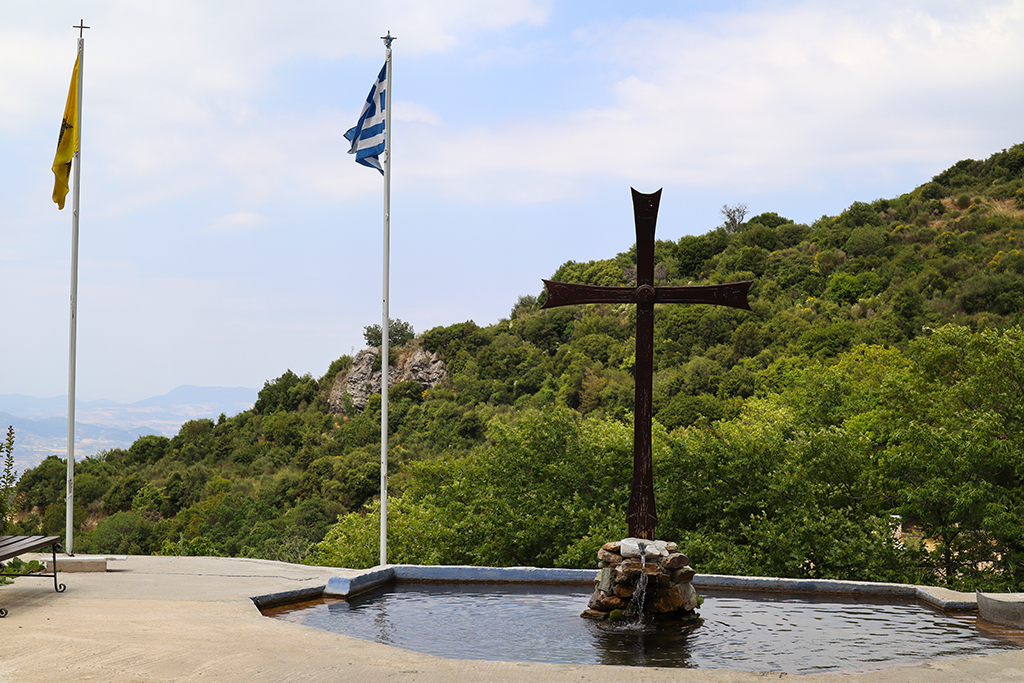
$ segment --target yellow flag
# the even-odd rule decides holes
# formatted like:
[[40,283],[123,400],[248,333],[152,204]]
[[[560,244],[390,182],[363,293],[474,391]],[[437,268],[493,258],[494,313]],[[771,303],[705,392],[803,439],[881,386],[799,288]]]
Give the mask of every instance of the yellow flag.
[[68,191],[73,157],[79,148],[78,95],[79,57],[76,59],[66,106],[62,123],[55,157],[52,168],[55,178],[55,183],[52,198],[57,205],[59,209],[63,209]]

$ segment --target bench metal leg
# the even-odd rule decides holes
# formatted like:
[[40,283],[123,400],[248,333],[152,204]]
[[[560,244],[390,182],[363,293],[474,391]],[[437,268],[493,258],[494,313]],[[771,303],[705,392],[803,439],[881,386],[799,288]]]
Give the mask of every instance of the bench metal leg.
[[[0,608],[0,618],[6,617],[8,613],[6,609],[2,608]],[[0,564],[0,572],[1,570],[2,572],[4,565],[1,561]]]
[[[23,576],[35,576],[44,578],[48,577],[52,577],[54,582],[54,590],[59,593],[64,592],[66,588],[65,584],[58,582],[56,557],[56,553],[63,548],[60,542],[56,542],[51,545],[52,569],[52,574],[41,573],[25,575]],[[16,574],[3,573],[4,565],[0,562],[0,576],[21,576]],[[0,618],[7,617],[8,611],[4,608],[0,608]]]
[[56,553],[59,549],[63,549],[61,543],[55,543],[51,546],[52,556],[52,567],[55,591],[59,593],[66,591],[66,587],[63,583],[58,584],[57,573]]

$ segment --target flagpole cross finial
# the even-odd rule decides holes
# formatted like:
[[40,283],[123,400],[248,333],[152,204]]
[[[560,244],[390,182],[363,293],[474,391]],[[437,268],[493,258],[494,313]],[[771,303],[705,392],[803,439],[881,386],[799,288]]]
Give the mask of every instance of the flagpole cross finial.
[[83,30],[91,28],[92,27],[86,26],[84,24],[84,19],[81,19],[79,25],[72,27],[79,29],[80,33],[80,38],[84,37],[83,36]]
[[393,41],[397,39],[397,37],[393,37],[390,35],[390,31],[388,31],[387,35],[381,38],[385,43],[386,49],[391,49],[391,45]]

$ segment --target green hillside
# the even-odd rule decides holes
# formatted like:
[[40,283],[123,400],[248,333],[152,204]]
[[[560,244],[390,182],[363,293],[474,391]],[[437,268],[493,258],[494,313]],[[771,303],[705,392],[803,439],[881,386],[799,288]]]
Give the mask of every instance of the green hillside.
[[[980,161],[964,160],[903,196],[860,203],[806,226],[771,212],[747,218],[739,206],[725,211],[727,222],[702,235],[656,242],[658,284],[709,284],[751,279],[751,311],[705,306],[658,306],[655,320],[654,455],[660,538],[677,540],[700,572],[921,582],[973,589],[1024,590],[1024,457],[1024,143]],[[421,347],[445,359],[450,379],[425,391],[415,382],[398,383],[390,391],[389,561],[590,567],[599,544],[626,535],[625,510],[631,477],[634,307],[598,304],[540,311],[544,293],[521,296],[507,318],[484,328],[470,321],[431,328],[398,351]],[[288,372],[266,383],[253,410],[231,417],[187,422],[173,439],[150,435],[76,466],[76,551],[95,552],[233,555],[354,566],[376,564],[379,517],[379,395],[364,410],[330,414],[326,400],[336,374],[352,362],[344,355],[320,379]],[[23,532],[63,532],[64,461],[53,456],[20,477],[12,526]],[[632,250],[605,260],[563,264],[551,279],[599,285],[629,285],[636,257]]]

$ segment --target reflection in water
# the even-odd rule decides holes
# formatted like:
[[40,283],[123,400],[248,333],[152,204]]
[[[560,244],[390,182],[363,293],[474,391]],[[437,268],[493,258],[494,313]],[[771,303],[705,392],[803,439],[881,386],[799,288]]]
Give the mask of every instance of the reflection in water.
[[325,605],[331,621],[341,618],[349,618],[344,616],[352,610],[369,608],[375,635],[372,640],[379,643],[389,645],[399,645],[395,639],[396,626],[389,618],[389,605],[394,601],[394,596],[386,593],[376,595],[376,599],[371,601],[360,596],[350,601],[339,600],[327,601],[310,601],[318,605]]
[[575,664],[607,664],[788,672],[853,671],[914,663],[940,657],[985,654],[1018,647],[1004,631],[978,630],[974,617],[952,617],[914,601],[883,601],[861,598],[820,597],[700,591],[707,599],[699,611],[701,619],[630,625],[607,624],[579,618],[591,593],[590,587],[491,585],[401,584],[346,600],[322,600],[266,610],[265,614],[329,631],[448,658],[499,661],[529,661]]
[[703,620],[692,619],[687,621],[679,620],[656,623],[630,623],[614,624],[593,621],[589,622],[593,645],[601,664],[618,665],[681,667],[690,668],[698,666],[692,662],[691,651],[692,641]]
[[379,599],[374,623],[378,630],[376,641],[383,644],[393,645],[395,640],[395,625],[388,620],[388,607],[394,596],[384,595]]

